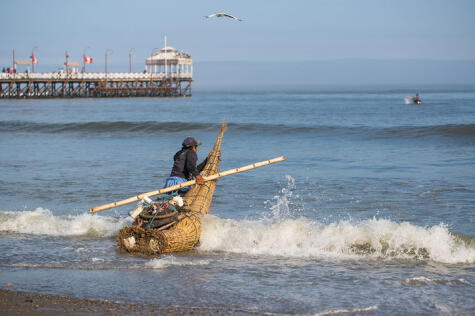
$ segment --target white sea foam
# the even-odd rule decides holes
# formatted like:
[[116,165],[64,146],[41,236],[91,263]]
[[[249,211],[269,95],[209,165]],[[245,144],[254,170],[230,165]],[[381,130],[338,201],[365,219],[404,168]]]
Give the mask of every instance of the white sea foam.
[[420,227],[407,222],[399,223],[384,219],[371,219],[358,222],[342,221],[325,225],[305,218],[295,219],[282,219],[240,220],[222,219],[208,214],[203,220],[203,229],[199,249],[207,251],[221,251],[257,255],[267,255],[291,257],[327,258],[339,259],[372,258],[376,259],[405,258],[415,258],[425,260],[431,260],[446,263],[475,263],[475,249],[469,247],[450,233],[445,225],[440,224],[432,227]]
[[368,307],[359,308],[345,309],[339,309],[329,310],[317,313],[315,316],[331,315],[335,315],[351,313],[357,313],[372,312],[378,309],[378,307],[376,306],[370,306]]
[[163,269],[167,268],[171,266],[183,266],[204,265],[208,265],[210,261],[204,260],[194,260],[187,258],[178,258],[172,255],[168,255],[170,256],[165,256],[151,260],[145,264],[148,268],[157,269]]
[[437,279],[433,279],[423,276],[418,276],[420,277],[407,278],[404,283],[408,285],[419,285],[440,284],[459,284],[472,285],[468,281],[462,278],[456,279],[449,279],[443,278]]
[[422,276],[419,277],[407,278],[405,281],[406,284],[412,285],[416,285],[433,283],[433,280],[429,278]]
[[92,250],[87,248],[81,247],[80,247],[73,250],[77,253],[84,253],[91,252]]
[[0,232],[9,232],[36,235],[67,236],[82,236],[107,237],[115,235],[119,229],[130,222],[128,218],[118,219],[97,215],[87,214],[54,216],[50,210],[38,208],[33,211],[7,212],[0,212]]
[[441,315],[453,315],[454,313],[454,309],[447,305],[439,302],[434,303],[434,305],[438,310],[439,310]]
[[105,259],[93,257],[94,258],[90,258],[90,261],[93,262],[105,262]]

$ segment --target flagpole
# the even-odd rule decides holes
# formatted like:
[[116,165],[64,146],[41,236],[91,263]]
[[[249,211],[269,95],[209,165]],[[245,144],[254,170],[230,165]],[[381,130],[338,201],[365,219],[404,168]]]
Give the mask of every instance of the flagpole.
[[135,48],[131,48],[129,51],[129,73],[133,72],[132,71],[132,52],[136,51],[135,50]]
[[34,54],[34,50],[39,48],[36,45],[32,50],[31,58],[32,60],[32,73],[35,73],[35,65],[36,59]]
[[87,72],[86,69],[86,52],[89,47],[90,46],[86,47],[83,51],[83,71],[84,73]]
[[165,47],[165,78],[167,78],[167,38],[165,35],[164,39]]
[[113,54],[113,50],[111,49],[107,49],[105,53],[105,72],[106,78],[107,80],[108,66],[108,57],[109,53],[111,55]]

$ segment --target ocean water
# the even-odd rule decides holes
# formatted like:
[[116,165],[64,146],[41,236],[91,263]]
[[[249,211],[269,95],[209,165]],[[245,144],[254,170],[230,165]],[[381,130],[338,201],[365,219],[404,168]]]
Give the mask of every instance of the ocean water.
[[[421,105],[405,104],[404,97],[414,92],[406,89],[336,87],[331,89],[216,91],[195,91],[192,98],[63,99],[59,100],[0,100],[0,284],[13,283],[11,289],[124,302],[168,305],[210,313],[327,315],[350,314],[443,314],[472,315],[475,308],[475,87],[428,87],[420,93],[425,103]],[[125,206],[93,215],[86,212],[89,208],[160,188],[171,169],[172,157],[185,137],[193,136],[202,141],[198,154],[201,160],[211,148],[222,120],[230,125],[223,141],[221,171],[284,155],[287,161],[218,180],[211,215],[205,216],[200,245],[193,251],[153,257],[133,256],[117,250],[114,239],[119,228],[132,223],[127,214],[135,205]]]

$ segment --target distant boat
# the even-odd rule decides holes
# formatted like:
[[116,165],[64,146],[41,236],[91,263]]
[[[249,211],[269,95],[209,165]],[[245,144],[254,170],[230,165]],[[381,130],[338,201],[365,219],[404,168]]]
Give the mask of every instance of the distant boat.
[[423,102],[421,98],[419,97],[419,93],[416,93],[416,96],[412,97],[408,96],[405,97],[405,103],[408,104],[422,104]]
[[221,17],[225,17],[233,19],[240,21],[242,21],[243,20],[236,17],[226,13],[216,13],[209,15],[203,17],[206,18]]

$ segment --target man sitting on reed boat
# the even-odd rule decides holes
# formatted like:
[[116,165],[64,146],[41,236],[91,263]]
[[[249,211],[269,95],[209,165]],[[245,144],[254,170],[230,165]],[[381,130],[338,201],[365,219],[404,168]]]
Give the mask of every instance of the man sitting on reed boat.
[[[182,149],[174,155],[174,164],[170,176],[166,180],[165,187],[176,185],[190,180],[196,178],[197,184],[204,184],[203,179],[200,173],[203,169],[207,161],[207,157],[202,163],[197,166],[197,152],[198,146],[203,144],[192,137],[186,137],[182,144]],[[191,187],[185,187],[178,190],[179,195],[184,195]]]

